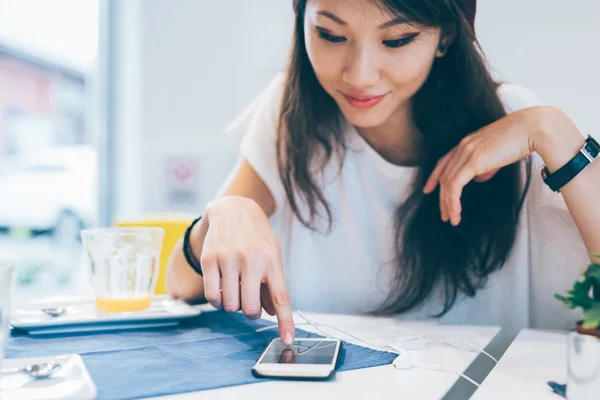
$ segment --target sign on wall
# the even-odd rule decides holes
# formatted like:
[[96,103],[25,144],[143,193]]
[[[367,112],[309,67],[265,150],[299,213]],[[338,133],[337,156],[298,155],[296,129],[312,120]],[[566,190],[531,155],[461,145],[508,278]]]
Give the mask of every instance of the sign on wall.
[[166,173],[167,179],[166,192],[168,205],[173,207],[190,206],[197,206],[199,199],[198,189],[199,185],[198,179],[199,171],[198,161],[194,157],[188,156],[175,156],[169,158],[167,162],[167,169]]

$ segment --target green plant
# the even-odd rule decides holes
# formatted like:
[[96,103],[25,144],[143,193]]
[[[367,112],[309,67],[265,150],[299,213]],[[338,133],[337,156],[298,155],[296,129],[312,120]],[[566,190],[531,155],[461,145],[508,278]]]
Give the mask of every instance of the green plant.
[[[569,291],[567,296],[556,294],[555,297],[566,305],[567,309],[573,309],[578,307],[582,309],[584,317],[581,326],[584,329],[600,329],[600,264],[591,264],[583,273],[583,280],[575,282],[571,291]],[[600,260],[600,254],[590,254],[591,258]]]

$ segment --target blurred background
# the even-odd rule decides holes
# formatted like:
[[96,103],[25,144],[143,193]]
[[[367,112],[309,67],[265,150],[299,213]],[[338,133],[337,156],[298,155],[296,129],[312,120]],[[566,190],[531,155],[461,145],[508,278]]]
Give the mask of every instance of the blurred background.
[[[236,147],[225,134],[225,127],[285,65],[293,18],[291,0],[0,0],[0,258],[14,260],[18,265],[16,303],[58,293],[70,295],[86,290],[78,235],[81,228],[156,218],[187,218],[201,212],[219,188],[237,158]],[[476,30],[497,79],[526,86],[545,102],[566,110],[583,132],[600,135],[600,119],[595,115],[600,105],[600,24],[600,1],[578,0],[568,3],[558,0],[479,0]]]

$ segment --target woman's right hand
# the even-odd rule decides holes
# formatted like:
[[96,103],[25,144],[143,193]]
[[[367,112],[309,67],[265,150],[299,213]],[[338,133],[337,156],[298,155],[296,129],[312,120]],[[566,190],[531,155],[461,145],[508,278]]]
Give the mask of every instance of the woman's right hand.
[[295,328],[292,315],[292,310],[283,272],[281,248],[280,243],[265,213],[255,201],[246,197],[233,196],[220,198],[208,206],[205,215],[208,219],[208,229],[205,236],[200,259],[204,280],[204,296],[215,308],[222,308],[229,312],[236,312],[241,309],[246,316],[255,319],[260,317],[263,307],[269,315],[277,315],[280,334],[284,343],[291,344],[295,337]]

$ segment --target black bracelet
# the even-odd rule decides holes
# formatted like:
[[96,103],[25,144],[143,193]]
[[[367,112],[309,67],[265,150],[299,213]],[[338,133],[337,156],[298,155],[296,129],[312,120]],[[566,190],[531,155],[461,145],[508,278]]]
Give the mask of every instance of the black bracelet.
[[190,242],[190,235],[191,231],[196,223],[201,220],[202,217],[200,216],[192,222],[185,232],[183,243],[183,251],[185,258],[187,262],[192,268],[196,272],[201,276],[203,276],[201,266],[201,264],[193,253]]

